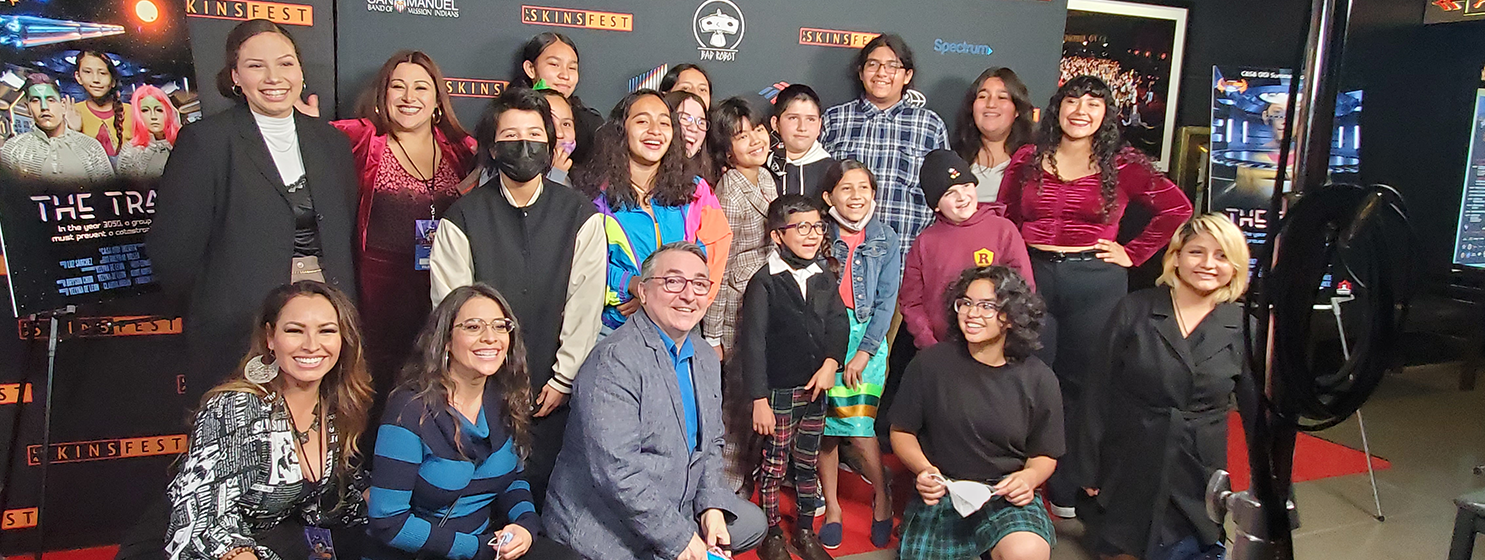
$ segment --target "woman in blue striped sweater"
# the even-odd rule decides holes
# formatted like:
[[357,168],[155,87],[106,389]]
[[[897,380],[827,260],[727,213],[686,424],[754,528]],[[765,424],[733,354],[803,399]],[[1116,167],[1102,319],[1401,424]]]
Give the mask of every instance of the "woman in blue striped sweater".
[[445,558],[455,560],[479,560],[564,557],[559,544],[533,538],[541,524],[531,500],[530,486],[522,477],[522,463],[530,448],[531,403],[524,348],[518,336],[518,326],[506,300],[489,285],[477,284],[454,289],[432,313],[417,339],[417,354],[403,370],[400,384],[390,397],[378,434],[370,502],[370,534],[379,545],[370,558]]

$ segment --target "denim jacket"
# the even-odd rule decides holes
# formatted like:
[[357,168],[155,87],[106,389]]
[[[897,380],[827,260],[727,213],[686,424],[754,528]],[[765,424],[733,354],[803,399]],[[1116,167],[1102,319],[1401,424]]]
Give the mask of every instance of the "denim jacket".
[[850,254],[846,243],[840,237],[840,226],[829,219],[832,253],[833,257],[844,266],[846,259],[851,258],[851,287],[854,301],[852,305],[857,322],[869,324],[857,349],[874,356],[887,334],[896,305],[903,270],[899,236],[874,217],[866,224],[865,237],[854,254]]

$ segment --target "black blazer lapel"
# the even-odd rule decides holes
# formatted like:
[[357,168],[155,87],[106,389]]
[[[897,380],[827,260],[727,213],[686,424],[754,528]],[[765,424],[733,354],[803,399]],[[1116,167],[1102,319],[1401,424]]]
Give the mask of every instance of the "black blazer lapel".
[[326,140],[318,137],[317,131],[309,117],[300,114],[295,111],[296,131],[300,148],[300,154],[312,200],[316,201],[316,207],[320,206],[320,200],[328,203],[333,200],[339,200],[345,196],[345,192],[333,192],[332,188],[341,183],[330,176],[330,164],[327,160],[325,150],[305,147],[317,147],[329,145]]
[[1191,349],[1191,355],[1194,364],[1201,364],[1227,347],[1236,343],[1241,339],[1241,330],[1242,308],[1235,304],[1225,303],[1217,306],[1198,328],[1208,330],[1200,344]]
[[[234,121],[237,132],[249,157],[268,184],[272,186],[288,203],[287,188],[269,152],[265,141],[255,122],[250,109],[241,106],[233,109],[235,113]],[[304,139],[301,135],[300,141],[302,147]]]
[[1153,322],[1157,332],[1171,351],[1191,373],[1195,373],[1195,364],[1189,351],[1189,342],[1180,334],[1180,328],[1174,317],[1174,307],[1170,297],[1170,293],[1167,289],[1152,301],[1151,315],[1156,318]]

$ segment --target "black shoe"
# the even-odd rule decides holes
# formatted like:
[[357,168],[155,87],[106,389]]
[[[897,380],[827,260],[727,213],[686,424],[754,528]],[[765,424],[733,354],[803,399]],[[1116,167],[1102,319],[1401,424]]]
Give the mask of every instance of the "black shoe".
[[833,557],[828,553],[812,529],[808,528],[799,528],[794,534],[794,542],[795,550],[803,560],[832,560]]
[[793,560],[788,550],[783,532],[780,527],[770,527],[766,535],[757,550],[757,555],[760,560]]

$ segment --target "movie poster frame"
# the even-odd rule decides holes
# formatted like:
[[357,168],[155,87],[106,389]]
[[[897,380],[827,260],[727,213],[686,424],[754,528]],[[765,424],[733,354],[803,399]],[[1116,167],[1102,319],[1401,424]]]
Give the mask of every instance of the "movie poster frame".
[[1171,57],[1171,74],[1167,84],[1165,118],[1162,133],[1162,147],[1160,156],[1152,162],[1159,170],[1167,171],[1172,161],[1174,135],[1177,128],[1177,108],[1182,77],[1189,9],[1180,7],[1161,6],[1116,0],[1068,0],[1067,11],[1093,12],[1139,18],[1174,21],[1175,31],[1170,49]]

